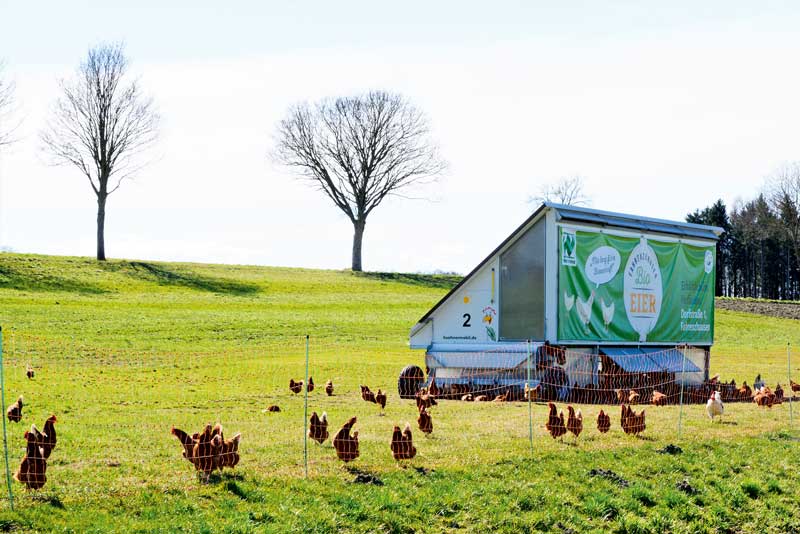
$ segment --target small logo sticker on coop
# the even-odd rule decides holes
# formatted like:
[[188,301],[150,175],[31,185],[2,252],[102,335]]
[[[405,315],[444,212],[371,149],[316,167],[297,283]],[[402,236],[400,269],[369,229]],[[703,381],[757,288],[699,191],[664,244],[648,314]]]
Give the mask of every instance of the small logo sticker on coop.
[[564,229],[562,229],[562,237],[561,241],[562,255],[562,265],[567,266],[577,266],[577,261],[576,256],[577,242],[575,232]]

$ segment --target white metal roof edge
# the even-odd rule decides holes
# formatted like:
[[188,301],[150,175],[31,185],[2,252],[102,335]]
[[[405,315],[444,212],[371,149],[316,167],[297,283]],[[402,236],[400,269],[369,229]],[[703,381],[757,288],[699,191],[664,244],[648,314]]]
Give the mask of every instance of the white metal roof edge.
[[[645,230],[654,231],[654,229],[646,224],[640,223],[647,223],[677,230],[693,230],[713,233],[718,238],[724,231],[722,228],[715,226],[662,219],[601,210],[590,208],[546,202],[542,205],[554,209],[561,217],[562,213],[575,212],[587,216],[604,217],[622,220],[630,223],[633,227]],[[609,221],[609,225],[613,225],[613,221]],[[669,233],[679,233],[677,232],[666,232]]]

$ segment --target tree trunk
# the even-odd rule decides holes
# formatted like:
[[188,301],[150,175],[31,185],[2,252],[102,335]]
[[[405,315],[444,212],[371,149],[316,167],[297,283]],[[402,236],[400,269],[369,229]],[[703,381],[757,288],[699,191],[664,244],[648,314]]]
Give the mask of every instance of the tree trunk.
[[365,220],[358,220],[353,223],[354,227],[354,232],[352,252],[352,271],[357,272],[362,272],[362,246],[363,234],[365,227]]
[[98,195],[97,230],[97,261],[106,261],[104,242],[105,206],[107,198],[107,194],[101,191]]

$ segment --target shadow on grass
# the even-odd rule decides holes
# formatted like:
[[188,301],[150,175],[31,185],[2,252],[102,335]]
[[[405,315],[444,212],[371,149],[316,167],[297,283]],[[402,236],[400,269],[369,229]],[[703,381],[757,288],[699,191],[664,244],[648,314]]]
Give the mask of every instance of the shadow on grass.
[[97,285],[58,276],[45,271],[29,271],[25,269],[17,269],[8,265],[0,265],[0,288],[12,289],[25,291],[66,292],[89,294],[102,294],[108,292]]
[[227,480],[225,483],[225,488],[227,491],[243,500],[248,500],[248,496],[244,489],[234,480]]
[[62,510],[66,508],[63,503],[58,496],[50,494],[36,494],[32,496],[32,500],[46,504],[48,504],[53,507]]
[[201,291],[234,295],[248,295],[257,293],[260,289],[258,285],[227,279],[204,276],[187,269],[181,269],[171,268],[164,265],[145,262],[132,261],[130,262],[122,262],[104,263],[100,265],[103,269],[122,273],[137,279],[156,283],[160,285],[184,287]]
[[354,276],[387,282],[394,282],[424,287],[446,289],[452,289],[463,277],[459,275],[445,274],[425,274],[403,273],[375,272],[354,272]]

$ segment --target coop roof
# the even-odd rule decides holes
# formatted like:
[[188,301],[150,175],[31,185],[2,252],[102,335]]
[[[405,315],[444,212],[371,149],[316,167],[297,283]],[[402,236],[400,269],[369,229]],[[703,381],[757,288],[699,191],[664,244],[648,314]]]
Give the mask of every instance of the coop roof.
[[431,315],[437,309],[446,301],[487,263],[526,230],[549,209],[555,212],[556,220],[560,222],[566,222],[585,223],[603,227],[625,228],[629,230],[650,232],[688,238],[702,239],[716,241],[724,230],[720,227],[666,220],[572,206],[549,202],[544,202],[534,212],[453,288],[420,319],[418,323],[424,323]]

